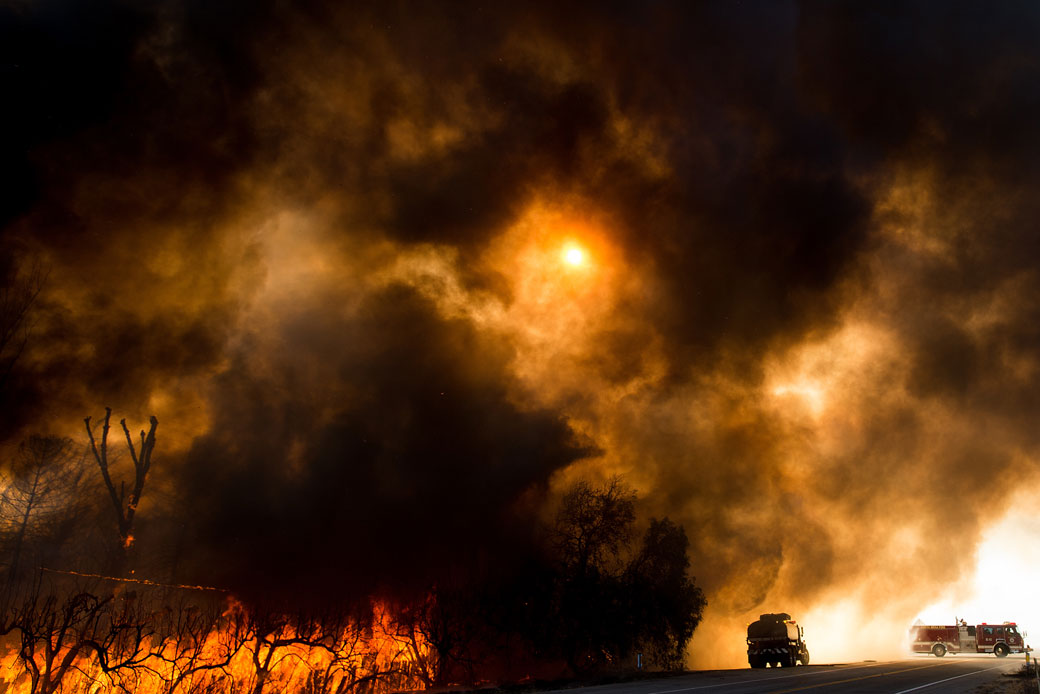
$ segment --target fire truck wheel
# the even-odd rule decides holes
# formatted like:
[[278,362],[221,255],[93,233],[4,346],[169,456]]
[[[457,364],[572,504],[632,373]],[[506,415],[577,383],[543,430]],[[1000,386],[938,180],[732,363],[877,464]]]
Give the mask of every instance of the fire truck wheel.
[[932,649],[932,653],[937,657],[943,657],[947,651],[946,647],[942,644],[935,644]]
[[809,665],[810,659],[809,653],[807,650],[803,650],[800,655],[800,660],[802,665],[805,666]]
[[1007,646],[1003,644],[997,644],[994,648],[994,653],[997,657],[1002,658],[1008,656],[1009,650]]

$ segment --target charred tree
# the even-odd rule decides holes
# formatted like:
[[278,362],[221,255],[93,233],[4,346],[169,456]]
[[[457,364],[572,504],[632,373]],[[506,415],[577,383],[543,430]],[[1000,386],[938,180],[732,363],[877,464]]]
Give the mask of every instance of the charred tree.
[[293,647],[331,649],[331,642],[335,640],[335,636],[320,619],[304,614],[288,615],[280,611],[253,606],[247,611],[238,611],[233,619],[234,625],[233,630],[249,655],[253,676],[249,691],[253,694],[262,694],[274,676],[276,668]]
[[[339,607],[326,607],[320,613],[309,610],[285,611],[278,605],[254,605],[247,608],[239,604],[228,612],[227,633],[250,663],[251,677],[236,680],[235,685],[252,694],[262,694],[268,691],[303,691],[309,694],[345,694],[349,692],[378,690],[379,686],[394,690],[415,689],[417,683],[408,665],[409,649],[387,630],[388,616],[379,609],[355,610]],[[293,673],[300,663],[306,663],[306,675],[300,680]]]
[[302,687],[303,694],[345,694],[355,692],[414,690],[419,683],[408,659],[411,654],[410,648],[386,630],[389,615],[378,606],[367,616],[336,608],[322,615],[320,620],[324,625],[320,630],[327,635],[322,647],[326,658],[310,664],[308,676]]
[[63,598],[58,592],[43,593],[38,582],[14,612],[12,620],[21,637],[18,656],[29,675],[32,694],[51,694],[62,690],[63,684],[72,673],[80,673],[88,663],[95,664],[102,674],[125,691],[133,691],[120,681],[143,667],[150,654],[146,646],[151,635],[148,616],[142,611],[133,594],[119,597],[82,592],[75,592]]
[[125,482],[120,482],[118,492],[112,478],[108,453],[108,436],[110,428],[111,408],[107,408],[102,427],[100,442],[95,439],[91,424],[91,416],[84,419],[92,453],[101,473],[115,513],[120,548],[119,553],[119,569],[124,570],[130,547],[133,543],[133,528],[135,516],[144,488],[151,462],[156,440],[155,434],[159,421],[154,415],[150,417],[150,428],[147,434],[142,430],[140,434],[140,449],[136,448],[124,418],[120,421],[134,468],[134,480],[128,494]]
[[226,669],[244,645],[244,641],[232,627],[232,621],[224,615],[226,604],[211,601],[201,602],[180,601],[177,605],[161,612],[156,619],[157,638],[151,652],[151,657],[163,665],[152,670],[162,682],[163,694],[173,694],[177,692],[193,692],[212,684],[212,677],[227,677]]
[[397,636],[406,644],[418,676],[427,689],[446,686],[450,675],[457,673],[460,668],[470,675],[470,681],[476,664],[473,654],[473,645],[483,634],[485,625],[481,623],[480,599],[481,585],[462,587],[435,586],[430,592],[401,609]]

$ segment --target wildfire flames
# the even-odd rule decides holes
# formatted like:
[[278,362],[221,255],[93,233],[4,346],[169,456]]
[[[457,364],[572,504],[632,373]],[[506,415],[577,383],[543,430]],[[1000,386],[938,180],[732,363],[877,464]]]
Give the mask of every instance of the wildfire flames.
[[53,629],[35,643],[16,632],[2,640],[0,683],[8,694],[62,691],[96,694],[126,691],[169,694],[195,692],[306,692],[310,693],[373,692],[422,689],[430,683],[431,650],[422,634],[396,621],[386,604],[373,604],[369,613],[322,624],[301,621],[292,615],[257,614],[230,597],[218,612],[208,612],[206,607],[181,605],[179,610],[166,606],[147,614],[134,604],[146,598],[135,593],[121,592],[107,601],[88,594],[77,595],[64,604],[49,603],[35,607],[54,609]]

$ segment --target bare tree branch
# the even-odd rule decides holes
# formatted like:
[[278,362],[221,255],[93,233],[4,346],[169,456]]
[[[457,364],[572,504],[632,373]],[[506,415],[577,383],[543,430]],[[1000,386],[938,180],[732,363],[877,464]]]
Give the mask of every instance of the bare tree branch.
[[133,542],[133,522],[146,482],[156,441],[157,419],[154,415],[150,417],[150,428],[147,434],[142,430],[140,449],[135,448],[125,418],[121,422],[134,467],[134,481],[128,498],[125,494],[125,482],[120,482],[120,491],[117,492],[111,476],[108,454],[107,439],[110,428],[111,408],[105,407],[106,412],[100,442],[96,441],[90,424],[91,418],[87,416],[84,420],[92,452],[100,470],[115,511],[119,538],[124,554]]
[[124,525],[124,518],[122,498],[122,494],[117,493],[109,472],[109,465],[107,453],[107,439],[110,426],[111,408],[105,407],[106,413],[100,443],[100,451],[95,439],[90,424],[91,417],[87,416],[84,420],[89,439],[91,450],[102,474],[103,479],[112,501],[116,515],[119,530],[120,538],[125,540],[127,534]]

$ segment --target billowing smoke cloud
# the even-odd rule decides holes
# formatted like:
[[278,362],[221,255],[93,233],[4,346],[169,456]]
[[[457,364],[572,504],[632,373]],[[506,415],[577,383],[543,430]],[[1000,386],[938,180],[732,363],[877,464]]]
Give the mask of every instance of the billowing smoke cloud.
[[213,432],[196,440],[184,465],[182,486],[198,531],[195,559],[210,567],[205,577],[241,592],[276,589],[294,594],[355,595],[386,588],[428,588],[430,580],[448,575],[454,566],[475,566],[503,553],[502,543],[528,543],[535,517],[524,494],[547,486],[550,474],[594,450],[580,447],[561,416],[548,411],[523,411],[508,399],[510,347],[502,341],[483,336],[465,321],[437,319],[436,310],[409,288],[395,287],[366,298],[352,315],[331,315],[328,304],[301,308],[273,339],[281,345],[262,352],[270,363],[258,365],[254,349],[244,348],[215,382]]
[[[720,3],[501,8],[466,4],[428,10],[388,5],[169,2],[149,10],[112,3],[84,10],[56,3],[3,9],[3,73],[14,108],[3,113],[3,245],[16,271],[38,257],[50,270],[30,345],[4,393],[6,435],[74,422],[107,403],[142,420],[155,411],[167,438],[162,482],[195,552],[183,568],[198,579],[255,589],[350,580],[360,592],[405,573],[418,583],[524,535],[547,484],[624,471],[649,512],[683,521],[693,542],[695,572],[719,618],[775,608],[795,612],[846,595],[905,619],[949,576],[948,557],[972,546],[1018,480],[1036,475],[1039,331],[1037,206],[1040,14],[1035,7],[864,3]],[[558,249],[571,240],[589,250],[589,267],[573,272],[559,264]]]

